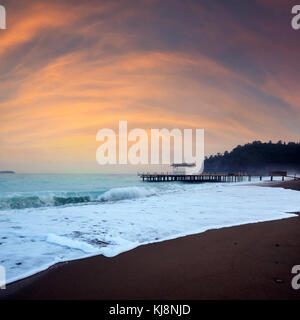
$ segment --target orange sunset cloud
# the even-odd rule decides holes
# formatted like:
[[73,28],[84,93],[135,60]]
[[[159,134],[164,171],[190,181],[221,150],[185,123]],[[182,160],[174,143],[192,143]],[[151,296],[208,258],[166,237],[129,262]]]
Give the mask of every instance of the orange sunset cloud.
[[[118,120],[127,120],[131,128],[205,128],[206,155],[222,152],[240,144],[255,140],[299,140],[299,121],[300,117],[298,45],[290,25],[284,26],[285,19],[278,21],[278,30],[284,39],[275,42],[271,32],[267,26],[268,20],[263,23],[256,12],[247,13],[256,16],[252,25],[247,20],[241,20],[239,14],[230,8],[207,7],[195,1],[184,4],[177,0],[166,17],[166,4],[156,1],[127,2],[115,1],[57,1],[46,3],[39,1],[27,1],[28,6],[19,8],[18,1],[6,1],[8,16],[8,29],[0,31],[0,105],[1,113],[0,142],[1,150],[0,163],[3,169],[13,168],[26,172],[94,172],[100,170],[95,160],[95,154],[98,144],[95,139],[97,131],[102,128],[117,128]],[[256,9],[267,10],[270,2],[263,1]],[[224,26],[215,24],[222,18]],[[273,10],[282,8],[279,3]]]

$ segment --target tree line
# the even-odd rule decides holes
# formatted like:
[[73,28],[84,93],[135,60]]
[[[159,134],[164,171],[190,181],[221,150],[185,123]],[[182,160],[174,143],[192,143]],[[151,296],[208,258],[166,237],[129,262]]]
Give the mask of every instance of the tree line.
[[252,143],[248,143],[243,146],[239,145],[230,152],[226,151],[223,154],[219,153],[205,158],[204,167],[204,171],[212,173],[213,172],[236,173],[240,172],[255,173],[260,173],[262,174],[274,170],[286,170],[292,173],[300,172],[300,142],[287,142],[278,141],[276,144],[271,141],[264,143],[260,141],[253,141]]

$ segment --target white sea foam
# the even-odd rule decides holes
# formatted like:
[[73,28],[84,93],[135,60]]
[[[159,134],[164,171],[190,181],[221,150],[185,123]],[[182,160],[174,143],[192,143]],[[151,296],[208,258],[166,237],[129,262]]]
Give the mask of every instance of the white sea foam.
[[104,199],[102,203],[77,206],[55,207],[49,207],[30,209],[0,211],[0,264],[6,267],[8,283],[46,268],[60,261],[72,260],[97,254],[101,254],[110,257],[131,249],[145,243],[155,242],[204,231],[209,229],[284,218],[292,216],[289,212],[300,211],[300,192],[278,188],[266,188],[254,186],[242,186],[238,184],[226,184],[174,185],[163,192],[163,185],[154,188],[140,187],[115,188],[103,195]]
[[99,200],[104,201],[115,201],[128,199],[132,199],[150,196],[156,194],[156,191],[153,189],[149,189],[141,187],[125,187],[121,188],[114,188],[106,192],[102,195],[98,197]]
[[95,253],[99,252],[99,249],[83,241],[74,240],[67,237],[60,236],[53,234],[48,234],[47,239],[46,241],[57,245],[71,249],[77,249],[82,251],[85,253]]

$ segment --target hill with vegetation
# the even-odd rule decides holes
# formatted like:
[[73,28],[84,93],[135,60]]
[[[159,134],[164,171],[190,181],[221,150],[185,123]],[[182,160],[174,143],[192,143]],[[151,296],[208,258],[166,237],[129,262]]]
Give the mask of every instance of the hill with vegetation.
[[204,169],[205,172],[215,172],[238,173],[236,172],[258,173],[262,174],[274,170],[286,170],[290,173],[300,173],[300,143],[290,142],[286,143],[281,141],[274,143],[270,142],[266,143],[259,141],[255,141],[244,145],[243,146],[239,145],[230,152],[226,151],[222,154],[219,153],[216,155],[205,158]]

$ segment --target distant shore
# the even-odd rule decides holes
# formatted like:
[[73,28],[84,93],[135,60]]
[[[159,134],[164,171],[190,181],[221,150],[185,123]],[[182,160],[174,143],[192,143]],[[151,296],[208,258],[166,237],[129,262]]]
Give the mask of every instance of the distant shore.
[[[58,264],[33,276],[8,285],[7,290],[0,290],[0,298],[9,299],[300,299],[299,292],[292,289],[291,284],[292,275],[291,270],[294,265],[300,264],[300,216],[267,222],[256,223],[207,231],[203,233],[184,237],[159,243],[145,245],[111,258],[100,256]],[[273,182],[271,186],[300,190],[300,181]]]

